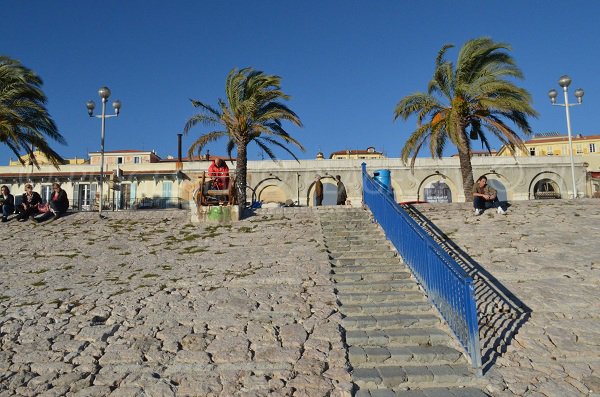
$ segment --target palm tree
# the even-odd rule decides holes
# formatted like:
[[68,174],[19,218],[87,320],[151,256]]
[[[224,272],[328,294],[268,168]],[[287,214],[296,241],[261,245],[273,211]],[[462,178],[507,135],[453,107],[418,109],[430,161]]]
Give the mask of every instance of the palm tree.
[[526,116],[537,117],[537,112],[531,107],[531,96],[525,89],[517,87],[510,79],[523,78],[523,74],[507,52],[511,49],[508,44],[495,42],[489,38],[483,37],[467,41],[459,52],[456,65],[445,59],[445,54],[453,45],[443,45],[436,59],[433,77],[429,83],[427,93],[417,92],[402,98],[395,108],[394,121],[401,117],[405,120],[413,114],[417,116],[417,127],[403,147],[401,157],[405,163],[412,154],[411,166],[413,170],[416,157],[423,145],[428,144],[433,158],[441,158],[448,139],[458,149],[464,192],[467,201],[472,201],[473,175],[471,160],[471,140],[478,140],[490,153],[491,151],[484,129],[499,139],[514,154],[516,147],[524,149],[524,145],[518,134],[505,123],[505,119],[511,122],[526,135],[532,134]]
[[199,154],[204,146],[223,137],[228,139],[226,149],[231,158],[232,149],[237,148],[236,167],[236,192],[239,204],[243,206],[246,202],[247,146],[251,142],[255,143],[273,160],[277,160],[269,145],[276,146],[291,154],[294,159],[299,160],[285,145],[290,143],[305,151],[304,147],[296,140],[290,136],[282,126],[282,120],[287,120],[298,126],[302,126],[299,116],[278,100],[287,100],[291,98],[283,92],[280,86],[281,78],[248,68],[238,69],[234,68],[229,73],[226,79],[226,100],[218,99],[218,109],[197,100],[191,100],[193,106],[199,109],[199,113],[191,117],[184,126],[184,133],[188,133],[191,128],[198,124],[216,128],[199,137],[191,146],[187,154],[191,157],[195,152]]
[[64,162],[60,155],[51,149],[46,139],[47,137],[61,144],[66,143],[49,114],[45,106],[47,99],[41,88],[43,83],[41,79],[36,73],[24,66],[19,61],[0,55],[0,142],[8,146],[24,165],[25,161],[20,157],[25,154],[29,155],[30,162],[40,168],[33,153],[34,147],[41,152],[57,167]]

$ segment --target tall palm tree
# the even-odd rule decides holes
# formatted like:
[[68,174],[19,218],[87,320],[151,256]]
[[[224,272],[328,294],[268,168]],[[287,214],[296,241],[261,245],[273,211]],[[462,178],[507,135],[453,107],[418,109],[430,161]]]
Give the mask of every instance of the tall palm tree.
[[47,99],[41,88],[43,83],[41,79],[36,73],[24,66],[19,61],[0,55],[0,142],[8,146],[24,165],[23,155],[28,153],[31,163],[39,167],[38,163],[33,153],[34,147],[41,152],[57,167],[65,161],[50,147],[46,139],[47,137],[61,144],[66,143],[49,114],[45,106]]
[[238,69],[234,68],[229,73],[226,79],[226,100],[218,99],[218,109],[197,100],[191,100],[193,106],[199,109],[199,113],[191,117],[184,126],[184,133],[188,133],[191,128],[198,124],[216,128],[199,137],[191,146],[188,152],[189,157],[200,152],[205,145],[225,136],[228,140],[226,148],[230,158],[234,147],[237,151],[236,162],[236,190],[238,201],[241,206],[245,205],[246,199],[247,157],[247,147],[250,142],[256,143],[273,161],[277,158],[269,146],[273,145],[281,148],[298,160],[296,156],[284,144],[292,144],[304,151],[304,147],[296,140],[290,136],[282,126],[282,120],[287,120],[298,126],[302,126],[299,116],[278,100],[287,100],[291,98],[283,92],[280,86],[281,78],[248,68]]
[[473,175],[471,160],[471,141],[479,140],[487,150],[491,151],[484,129],[499,139],[513,154],[517,147],[524,150],[524,145],[518,134],[506,124],[506,120],[511,122],[526,135],[532,134],[526,116],[536,117],[537,113],[532,107],[530,94],[524,89],[516,86],[510,79],[522,79],[523,75],[513,59],[507,52],[511,49],[508,44],[495,42],[489,38],[483,37],[467,41],[460,50],[456,65],[445,59],[446,52],[454,45],[443,45],[436,58],[433,78],[429,83],[427,93],[417,92],[402,98],[395,108],[394,121],[401,117],[405,120],[412,115],[417,115],[417,127],[403,147],[401,157],[406,162],[411,155],[411,168],[413,168],[416,157],[422,147],[428,142],[432,157],[441,158],[448,140],[458,148],[464,193],[467,201],[472,201]]

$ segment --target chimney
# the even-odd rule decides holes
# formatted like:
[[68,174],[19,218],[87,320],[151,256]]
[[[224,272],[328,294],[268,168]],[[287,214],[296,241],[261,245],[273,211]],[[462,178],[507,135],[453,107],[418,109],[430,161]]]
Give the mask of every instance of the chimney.
[[177,134],[178,138],[178,147],[176,167],[179,171],[180,170],[183,168],[182,161],[182,133],[179,133]]
[[178,133],[177,135],[178,137],[178,162],[182,162],[182,133]]

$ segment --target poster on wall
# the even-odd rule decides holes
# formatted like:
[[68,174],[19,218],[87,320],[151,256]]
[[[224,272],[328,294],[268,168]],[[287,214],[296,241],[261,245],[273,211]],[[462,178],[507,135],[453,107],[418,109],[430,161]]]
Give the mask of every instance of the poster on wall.
[[451,191],[447,184],[441,181],[432,182],[424,188],[424,201],[431,203],[448,203],[452,202]]

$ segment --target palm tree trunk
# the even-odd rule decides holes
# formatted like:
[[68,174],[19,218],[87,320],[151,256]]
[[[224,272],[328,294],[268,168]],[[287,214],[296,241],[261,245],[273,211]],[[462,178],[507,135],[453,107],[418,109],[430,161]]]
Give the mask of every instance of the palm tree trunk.
[[462,140],[458,146],[459,157],[463,186],[463,190],[466,202],[473,202],[473,187],[474,183],[472,166],[471,161],[471,156],[470,143],[466,131],[465,125],[461,122],[458,129],[463,132],[459,136],[459,140]]
[[464,150],[459,149],[459,156],[461,172],[463,183],[463,189],[465,197],[465,202],[473,202],[473,187],[474,183],[472,166],[471,161],[470,151],[464,152]]
[[236,167],[236,191],[238,200],[238,204],[241,216],[246,204],[246,189],[247,167],[247,144],[238,144],[237,150]]

